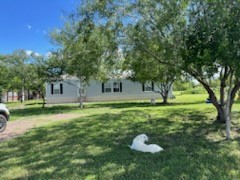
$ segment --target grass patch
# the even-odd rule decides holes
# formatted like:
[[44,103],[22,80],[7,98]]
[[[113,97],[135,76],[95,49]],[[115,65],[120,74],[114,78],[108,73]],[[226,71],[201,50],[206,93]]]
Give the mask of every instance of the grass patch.
[[[97,179],[238,179],[240,176],[240,157],[239,130],[240,126],[239,117],[239,103],[234,105],[233,114],[233,127],[234,139],[230,141],[225,141],[224,125],[218,124],[214,122],[216,114],[215,110],[211,104],[204,104],[207,95],[182,95],[170,101],[170,105],[164,106],[160,104],[155,105],[151,105],[147,102],[125,102],[103,103],[91,103],[87,104],[85,109],[79,110],[76,105],[72,105],[52,106],[42,110],[38,104],[26,105],[20,109],[16,108],[12,110],[12,115],[15,120],[21,117],[29,117],[36,119],[40,116],[46,116],[58,113],[73,113],[84,114],[79,118],[71,120],[63,120],[45,125],[31,130],[22,136],[12,140],[0,143],[0,179]],[[131,143],[132,139],[140,133],[145,133],[150,136],[150,143],[154,143],[158,144],[164,148],[163,152],[156,154],[143,153],[130,150],[127,145]]]

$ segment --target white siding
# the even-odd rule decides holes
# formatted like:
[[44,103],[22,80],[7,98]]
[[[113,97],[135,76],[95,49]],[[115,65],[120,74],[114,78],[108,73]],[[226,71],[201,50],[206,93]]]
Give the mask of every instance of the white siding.
[[[69,83],[61,81],[60,82],[46,83],[46,101],[48,104],[53,103],[65,103],[74,102],[78,102],[78,87],[77,89],[78,82],[74,80],[70,81],[68,81]],[[60,86],[61,82],[63,86],[63,94],[51,94],[51,84],[54,84],[55,87]]]
[[[161,95],[152,91],[143,91],[142,85],[141,83],[133,82],[129,80],[122,80],[122,92],[102,92],[102,83],[98,81],[92,80],[91,80],[88,85],[86,90],[86,94],[84,98],[84,101],[92,102],[103,101],[107,101],[128,100],[140,100],[149,99],[147,100],[154,99],[161,99]],[[53,83],[57,86],[61,83],[63,84],[63,94],[51,94],[51,83],[47,83],[46,86],[46,102],[49,103],[62,103],[79,102],[79,92],[78,88],[79,84],[77,80],[73,80],[69,81],[71,84],[64,82],[59,82]],[[112,84],[114,81],[112,80],[107,82]],[[158,90],[156,86],[155,85],[154,88],[157,92]],[[170,92],[170,97],[172,96],[172,92]],[[75,85],[70,85],[73,84]]]
[[[127,80],[122,80],[122,92],[102,92],[102,83],[95,81],[92,80],[89,84],[90,84],[88,88],[87,87],[86,101],[105,101],[124,100],[129,100],[154,99],[161,98],[161,94],[150,91],[143,91],[142,88],[142,84],[140,83],[134,82]],[[155,85],[155,90],[158,90],[156,86]],[[107,81],[112,83],[115,81]]]

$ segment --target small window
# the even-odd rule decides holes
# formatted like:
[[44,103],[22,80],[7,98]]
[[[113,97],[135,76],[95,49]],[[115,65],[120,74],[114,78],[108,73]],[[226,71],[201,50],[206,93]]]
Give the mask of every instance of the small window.
[[63,84],[62,83],[60,84],[51,84],[51,94],[63,94]]
[[120,82],[114,82],[113,85],[113,92],[120,92]]
[[147,82],[143,84],[143,91],[154,91],[154,83],[152,82]]
[[102,93],[106,93],[117,92],[122,92],[122,82],[115,82],[113,83],[102,83]]
[[152,85],[149,83],[145,83],[145,91],[152,91]]
[[54,89],[54,94],[60,94],[60,93],[59,89]]
[[105,83],[104,86],[105,84],[104,88],[104,92],[108,93],[109,92],[113,92],[111,91],[112,87],[111,89],[111,83]]

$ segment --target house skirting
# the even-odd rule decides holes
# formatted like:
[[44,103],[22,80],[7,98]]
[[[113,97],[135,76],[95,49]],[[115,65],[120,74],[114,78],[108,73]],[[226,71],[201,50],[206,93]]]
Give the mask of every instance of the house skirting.
[[[121,96],[110,96],[112,95],[106,96],[98,96],[86,97],[82,100],[85,102],[98,102],[115,101],[119,101],[136,100],[146,100],[157,99],[161,98],[160,94],[157,94],[157,93],[153,95],[143,96],[135,96],[131,95]],[[80,101],[78,97],[74,98],[75,97],[59,97],[57,98],[47,98],[46,101],[47,104],[51,104],[68,103],[76,103]]]
[[158,94],[153,94],[155,95],[141,96],[128,95],[120,96],[100,96],[86,97],[86,102],[96,102],[113,101],[118,101],[135,100],[145,100],[158,99],[162,97]]
[[52,104],[67,103],[75,103],[79,102],[79,98],[75,97],[77,98],[73,97],[60,97],[56,98],[57,97],[53,98],[47,98],[46,101],[47,104]]

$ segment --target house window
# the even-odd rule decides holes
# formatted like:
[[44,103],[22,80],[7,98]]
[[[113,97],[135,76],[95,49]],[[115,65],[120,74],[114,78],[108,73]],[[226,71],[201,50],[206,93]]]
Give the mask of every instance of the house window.
[[54,94],[60,94],[60,93],[59,89],[54,89]]
[[114,82],[113,85],[113,92],[120,92],[120,82]]
[[59,84],[51,84],[51,94],[63,94],[63,84],[61,83]]
[[115,82],[113,83],[102,83],[102,93],[106,93],[117,92],[122,92],[122,82]]
[[143,91],[154,91],[154,82],[145,82],[147,83],[143,83],[142,86]]
[[111,83],[105,83],[104,86],[104,92],[108,93],[111,92],[112,92],[112,90]]

